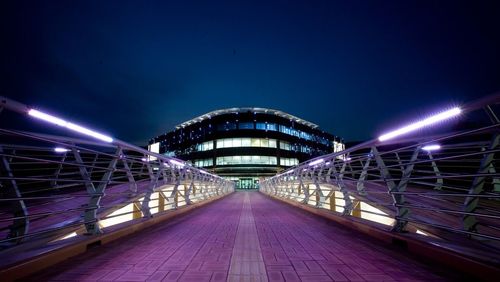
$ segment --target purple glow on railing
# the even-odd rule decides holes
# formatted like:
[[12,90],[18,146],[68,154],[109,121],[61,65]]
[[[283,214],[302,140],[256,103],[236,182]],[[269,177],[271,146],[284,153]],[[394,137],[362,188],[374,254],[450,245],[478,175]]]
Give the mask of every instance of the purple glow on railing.
[[61,153],[71,151],[68,149],[60,147],[56,147],[55,149],[54,147],[54,151],[58,153]]
[[315,160],[309,163],[309,166],[317,165],[318,164],[324,162],[324,159],[319,159]]
[[437,144],[431,144],[433,145],[429,145],[422,147],[422,150],[430,152],[431,151],[433,151],[441,149],[441,146]]
[[415,123],[406,126],[386,134],[381,135],[378,139],[380,142],[395,138],[395,137],[414,131],[433,124],[453,117],[459,115],[462,111],[460,108],[456,107],[455,108],[445,111]]
[[59,118],[39,111],[31,108],[28,112],[28,116],[29,115],[34,117],[48,122],[59,126],[64,127],[69,129],[97,139],[109,143],[113,142],[113,139],[110,137],[94,131],[83,127],[73,123],[71,123]]
[[184,167],[185,165],[186,164],[179,161],[171,159],[170,161],[169,159],[169,162],[180,167]]

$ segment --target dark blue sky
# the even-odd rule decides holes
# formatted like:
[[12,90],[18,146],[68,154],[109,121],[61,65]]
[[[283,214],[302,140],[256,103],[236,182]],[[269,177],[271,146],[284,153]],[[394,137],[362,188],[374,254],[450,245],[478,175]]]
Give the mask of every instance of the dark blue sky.
[[437,1],[210,1],[201,2],[179,1],[37,1],[5,1],[1,4],[1,94],[11,98],[55,112],[64,117],[85,123],[123,140],[139,143],[171,129],[177,124],[209,111],[225,107],[251,106],[275,108],[316,123],[324,130],[349,140],[358,140],[371,138],[399,123],[413,119],[444,106],[458,104],[500,90],[500,1],[469,1],[465,3]]

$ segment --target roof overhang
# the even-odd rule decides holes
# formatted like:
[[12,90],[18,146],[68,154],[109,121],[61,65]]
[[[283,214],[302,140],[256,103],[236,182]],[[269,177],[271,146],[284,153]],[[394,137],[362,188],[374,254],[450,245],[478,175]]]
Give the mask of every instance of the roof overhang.
[[180,129],[213,117],[225,114],[250,112],[268,114],[279,116],[301,124],[305,125],[314,129],[318,127],[318,125],[281,111],[272,109],[265,108],[245,107],[240,108],[232,108],[217,110],[210,112],[187,121],[180,124],[175,127],[176,129]]

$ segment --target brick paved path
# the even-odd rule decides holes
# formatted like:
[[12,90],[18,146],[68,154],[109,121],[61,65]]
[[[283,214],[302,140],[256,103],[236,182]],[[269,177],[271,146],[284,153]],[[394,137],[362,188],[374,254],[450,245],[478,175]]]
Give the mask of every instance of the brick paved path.
[[146,230],[141,234],[132,236],[110,244],[94,248],[82,256],[70,260],[31,277],[30,280],[43,281],[178,281],[400,281],[440,281],[458,279],[455,274],[427,266],[402,253],[384,246],[379,242],[295,208],[272,200],[257,192],[236,192],[226,198],[162,225]]

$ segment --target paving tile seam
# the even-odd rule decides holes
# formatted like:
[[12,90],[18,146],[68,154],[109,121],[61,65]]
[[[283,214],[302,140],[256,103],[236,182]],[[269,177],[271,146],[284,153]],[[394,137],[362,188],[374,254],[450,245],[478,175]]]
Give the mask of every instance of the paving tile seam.
[[[376,275],[386,275],[386,278],[397,279],[398,276],[402,274],[397,268],[401,267],[410,271],[412,273],[403,273],[413,279],[419,279],[423,277],[427,280],[432,279],[442,280],[446,278],[435,273],[424,264],[418,261],[403,256],[403,261],[398,261],[403,254],[396,253],[396,257],[392,257],[393,250],[381,248],[372,249],[366,240],[349,237],[348,241],[357,240],[352,244],[346,247],[343,243],[339,246],[346,249],[346,253],[352,253],[354,259],[346,259],[344,252],[339,258],[346,267],[341,271],[356,275],[359,278],[370,275],[369,270],[374,272],[381,271]],[[315,244],[304,243],[300,238],[305,237],[320,244],[317,245],[328,243],[328,239],[333,242],[326,234],[331,234],[337,227],[320,224],[312,226],[309,224],[304,225],[305,222],[314,223],[314,218],[310,218],[306,221],[302,219],[308,215],[300,215],[301,220],[294,220],[290,218],[283,218],[284,215],[290,217],[299,212],[292,207],[272,201],[266,206],[267,210],[279,210],[279,212],[266,214],[262,212],[255,218],[258,226],[264,226],[259,229],[259,236],[265,237],[268,241],[268,251],[275,254],[276,250],[275,247],[271,246],[273,242],[279,244],[281,252],[287,253],[285,246],[286,235],[278,241],[279,236],[287,233],[292,235],[295,241],[300,245],[303,250],[311,247],[316,248]],[[367,252],[367,256],[378,256],[377,259],[385,256],[385,261],[402,265],[395,268],[399,272],[393,273],[383,271],[387,265],[384,263],[380,264],[373,260],[362,262],[363,266],[356,265],[361,259],[355,255],[360,252],[363,257],[363,252]],[[353,232],[342,232],[341,237],[352,236]],[[351,269],[352,268],[360,272],[367,272],[359,275]],[[351,245],[357,246],[355,250],[350,250]],[[271,232],[272,236],[265,234],[266,230]],[[316,258],[312,257],[308,261],[316,261]],[[374,264],[375,269],[368,264]],[[261,195],[256,195],[256,197],[264,197]],[[306,229],[306,231],[299,231],[302,229]],[[283,233],[283,228],[287,231]],[[312,255],[312,252],[306,252]],[[441,272],[439,268],[437,273]],[[336,253],[329,252],[333,255]]]

